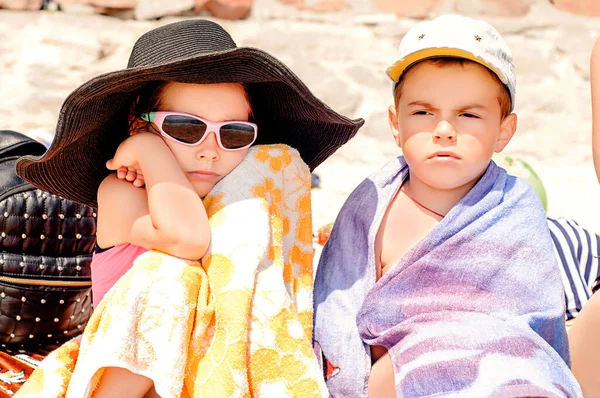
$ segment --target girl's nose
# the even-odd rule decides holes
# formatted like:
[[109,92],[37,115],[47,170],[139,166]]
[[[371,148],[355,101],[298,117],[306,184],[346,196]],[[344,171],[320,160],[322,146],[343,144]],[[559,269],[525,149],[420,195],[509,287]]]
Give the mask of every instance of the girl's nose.
[[212,131],[209,131],[207,136],[202,143],[198,145],[196,153],[196,158],[200,160],[201,159],[205,159],[215,161],[219,159],[219,148],[216,133]]

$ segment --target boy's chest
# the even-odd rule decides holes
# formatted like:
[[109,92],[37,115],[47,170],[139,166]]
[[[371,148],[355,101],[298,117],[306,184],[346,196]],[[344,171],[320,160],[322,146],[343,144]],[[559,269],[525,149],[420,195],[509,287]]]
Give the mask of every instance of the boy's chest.
[[396,264],[439,223],[433,218],[414,205],[414,203],[401,192],[394,199],[386,211],[377,235],[375,245],[375,250],[377,269],[377,280]]

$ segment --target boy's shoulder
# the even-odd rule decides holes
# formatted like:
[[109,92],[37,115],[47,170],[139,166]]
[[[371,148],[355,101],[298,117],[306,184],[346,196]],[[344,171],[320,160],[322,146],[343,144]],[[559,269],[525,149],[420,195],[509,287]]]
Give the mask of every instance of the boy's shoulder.
[[513,199],[519,203],[530,203],[540,207],[543,212],[543,207],[540,198],[535,190],[529,182],[522,178],[512,175],[504,168],[493,163],[498,168],[497,179],[503,179],[504,191],[504,195],[508,198]]
[[346,200],[344,207],[348,207],[349,205],[356,206],[359,211],[362,204],[377,202],[384,192],[389,189],[392,189],[401,183],[408,175],[408,166],[403,156],[399,156],[390,160],[376,170],[359,184],[351,193]]
[[369,181],[379,187],[383,187],[387,185],[395,183],[399,179],[404,180],[408,175],[408,164],[402,155],[389,160],[389,161],[377,169],[368,177],[363,182],[363,184]]

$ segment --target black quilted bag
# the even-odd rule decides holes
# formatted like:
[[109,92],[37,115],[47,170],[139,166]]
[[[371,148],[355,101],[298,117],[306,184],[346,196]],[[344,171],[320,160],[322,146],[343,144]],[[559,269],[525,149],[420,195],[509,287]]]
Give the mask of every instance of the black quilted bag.
[[96,215],[93,208],[70,201],[37,189],[17,176],[15,172],[15,162],[22,155],[42,155],[46,149],[43,145],[23,135],[10,131],[0,131],[0,344],[3,350],[33,350],[59,344],[83,332],[92,312],[91,289],[91,259],[96,233]]

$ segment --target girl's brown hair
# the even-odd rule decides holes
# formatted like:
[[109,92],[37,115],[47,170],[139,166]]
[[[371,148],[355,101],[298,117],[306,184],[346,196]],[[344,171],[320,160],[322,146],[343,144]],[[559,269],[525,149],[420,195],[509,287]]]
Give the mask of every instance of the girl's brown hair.
[[156,132],[152,125],[152,123],[143,121],[139,118],[141,114],[157,110],[161,108],[162,104],[162,93],[170,82],[162,81],[156,81],[148,84],[139,91],[137,98],[130,109],[129,122],[129,130],[130,134],[145,131]]
[[[162,109],[163,105],[162,100],[162,95],[164,91],[170,83],[166,81],[156,81],[148,84],[141,89],[136,100],[130,109],[129,122],[129,131],[131,135],[138,132],[146,131],[158,133],[151,122],[143,121],[139,118],[141,114],[150,112]],[[253,114],[248,87],[244,84],[240,83],[244,92],[247,101],[250,106],[250,110],[249,121],[253,121]]]

